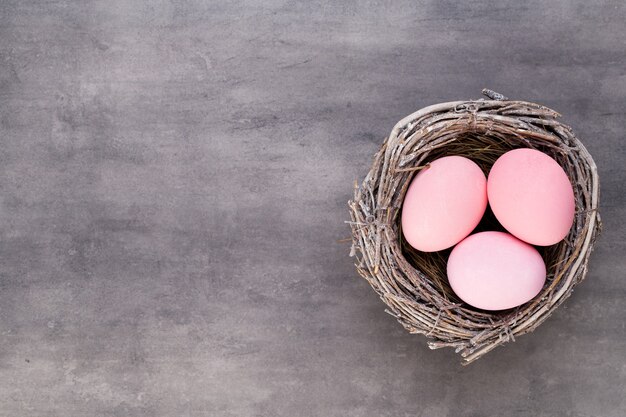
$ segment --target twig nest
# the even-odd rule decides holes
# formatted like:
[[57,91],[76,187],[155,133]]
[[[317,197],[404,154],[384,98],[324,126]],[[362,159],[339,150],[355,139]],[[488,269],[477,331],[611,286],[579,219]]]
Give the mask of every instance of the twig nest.
[[[485,90],[490,100],[461,101],[438,104],[421,109],[398,122],[376,155],[371,169],[349,203],[353,244],[351,254],[355,256],[357,270],[371,285],[388,307],[388,311],[411,333],[427,335],[429,348],[452,347],[461,355],[463,364],[472,362],[498,346],[536,328],[570,295],[574,287],[585,278],[589,256],[601,227],[598,210],[599,182],[596,166],[591,156],[569,127],[558,121],[559,113],[535,103],[509,100],[500,94]],[[446,273],[446,264],[450,251],[428,252],[417,251],[406,242],[401,230],[401,210],[405,194],[415,174],[437,158],[455,155],[464,156],[477,163],[486,175],[497,158],[506,152],[518,148],[536,149],[552,157],[564,170],[572,184],[576,205],[573,225],[565,239],[551,246],[538,248],[547,268],[547,280],[536,298],[514,309],[499,311],[480,310],[461,301],[451,289]],[[484,230],[492,230],[498,222],[487,214],[483,220]]]

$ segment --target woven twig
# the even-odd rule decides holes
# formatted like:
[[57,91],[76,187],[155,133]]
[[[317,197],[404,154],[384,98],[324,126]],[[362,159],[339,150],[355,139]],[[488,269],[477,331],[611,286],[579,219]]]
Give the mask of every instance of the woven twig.
[[[355,187],[354,199],[349,202],[353,243],[351,254],[355,256],[357,270],[371,285],[388,307],[388,311],[410,332],[428,336],[430,348],[453,347],[462,357],[462,364],[468,364],[500,345],[535,329],[570,295],[574,286],[584,279],[590,253],[602,225],[598,211],[599,183],[596,165],[587,150],[568,127],[557,120],[558,112],[537,104],[510,100],[488,89],[485,94],[494,100],[461,101],[438,104],[421,109],[398,122],[375,156],[373,166],[360,186]],[[528,303],[511,310],[491,312],[476,309],[460,301],[448,286],[445,270],[449,251],[425,253],[414,250],[405,242],[400,229],[400,213],[403,199],[412,177],[431,161],[446,155],[464,155],[477,162],[486,173],[497,158],[508,150],[521,147],[535,148],[550,155],[564,168],[572,183],[576,201],[576,216],[570,232],[562,242],[548,248],[539,248],[548,269],[548,280],[539,295]],[[498,227],[496,219],[486,217],[479,227],[490,230]]]

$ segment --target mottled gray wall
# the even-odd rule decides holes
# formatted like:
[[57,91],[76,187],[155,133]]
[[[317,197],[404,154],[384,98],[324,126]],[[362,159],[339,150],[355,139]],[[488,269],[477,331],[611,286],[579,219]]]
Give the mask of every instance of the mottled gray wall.
[[[626,7],[623,1],[327,1],[68,1],[3,0],[0,13],[0,416],[339,416],[344,417],[415,416],[432,417],[527,416],[616,417],[626,415],[625,247]],[[383,304],[354,270],[347,246],[336,241],[349,236],[347,204],[354,180],[366,174],[375,151],[397,120],[425,105],[455,99],[478,98],[481,87],[490,87],[514,98],[537,101],[561,111],[586,144],[601,170],[604,232],[592,257],[588,278],[562,308],[535,333],[499,349],[473,365],[462,369],[452,351],[428,351],[423,337],[408,335],[384,310]]]

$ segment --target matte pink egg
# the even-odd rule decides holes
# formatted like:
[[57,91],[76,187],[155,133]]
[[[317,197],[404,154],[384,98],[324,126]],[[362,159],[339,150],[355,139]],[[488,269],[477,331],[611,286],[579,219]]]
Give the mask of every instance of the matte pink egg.
[[478,233],[468,237],[458,244],[451,252],[447,266],[448,280],[453,291],[464,301],[472,306],[486,310],[500,310],[512,308],[528,302],[540,292],[545,282],[546,274],[546,268],[542,257],[535,248],[507,233],[490,231]]
[[486,178],[478,165],[465,157],[457,156],[447,156],[431,162],[429,167],[419,172],[408,188],[403,205],[401,222],[403,233],[408,243],[416,249],[426,252],[438,251],[451,247],[467,236],[478,224],[485,211],[487,203]]
[[489,174],[488,181],[488,196],[490,205],[498,221],[512,234],[522,240],[535,245],[546,246],[559,242],[568,234],[573,222],[575,210],[575,202],[572,186],[565,172],[555,160],[540,151],[525,148],[509,151],[496,160]]

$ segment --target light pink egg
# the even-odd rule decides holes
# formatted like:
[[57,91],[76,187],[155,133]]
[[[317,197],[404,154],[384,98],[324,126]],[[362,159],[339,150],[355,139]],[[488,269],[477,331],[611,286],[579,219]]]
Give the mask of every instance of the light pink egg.
[[403,205],[401,222],[403,233],[408,243],[416,249],[426,252],[438,251],[451,247],[467,236],[478,224],[485,211],[487,203],[486,178],[478,165],[469,159],[459,156],[448,156],[436,160],[430,163],[430,167],[419,172],[408,188]]
[[546,274],[546,268],[542,257],[535,248],[507,233],[490,231],[478,233],[468,237],[458,244],[451,252],[447,266],[448,280],[453,291],[464,301],[472,306],[486,310],[500,310],[512,308],[528,302],[540,292],[545,282]]
[[488,194],[490,206],[499,222],[513,235],[531,244],[545,246],[554,244],[562,240],[568,233],[573,223],[575,208],[573,189],[565,172],[555,160],[540,151],[525,148],[509,151],[496,160],[489,174],[488,181]]

